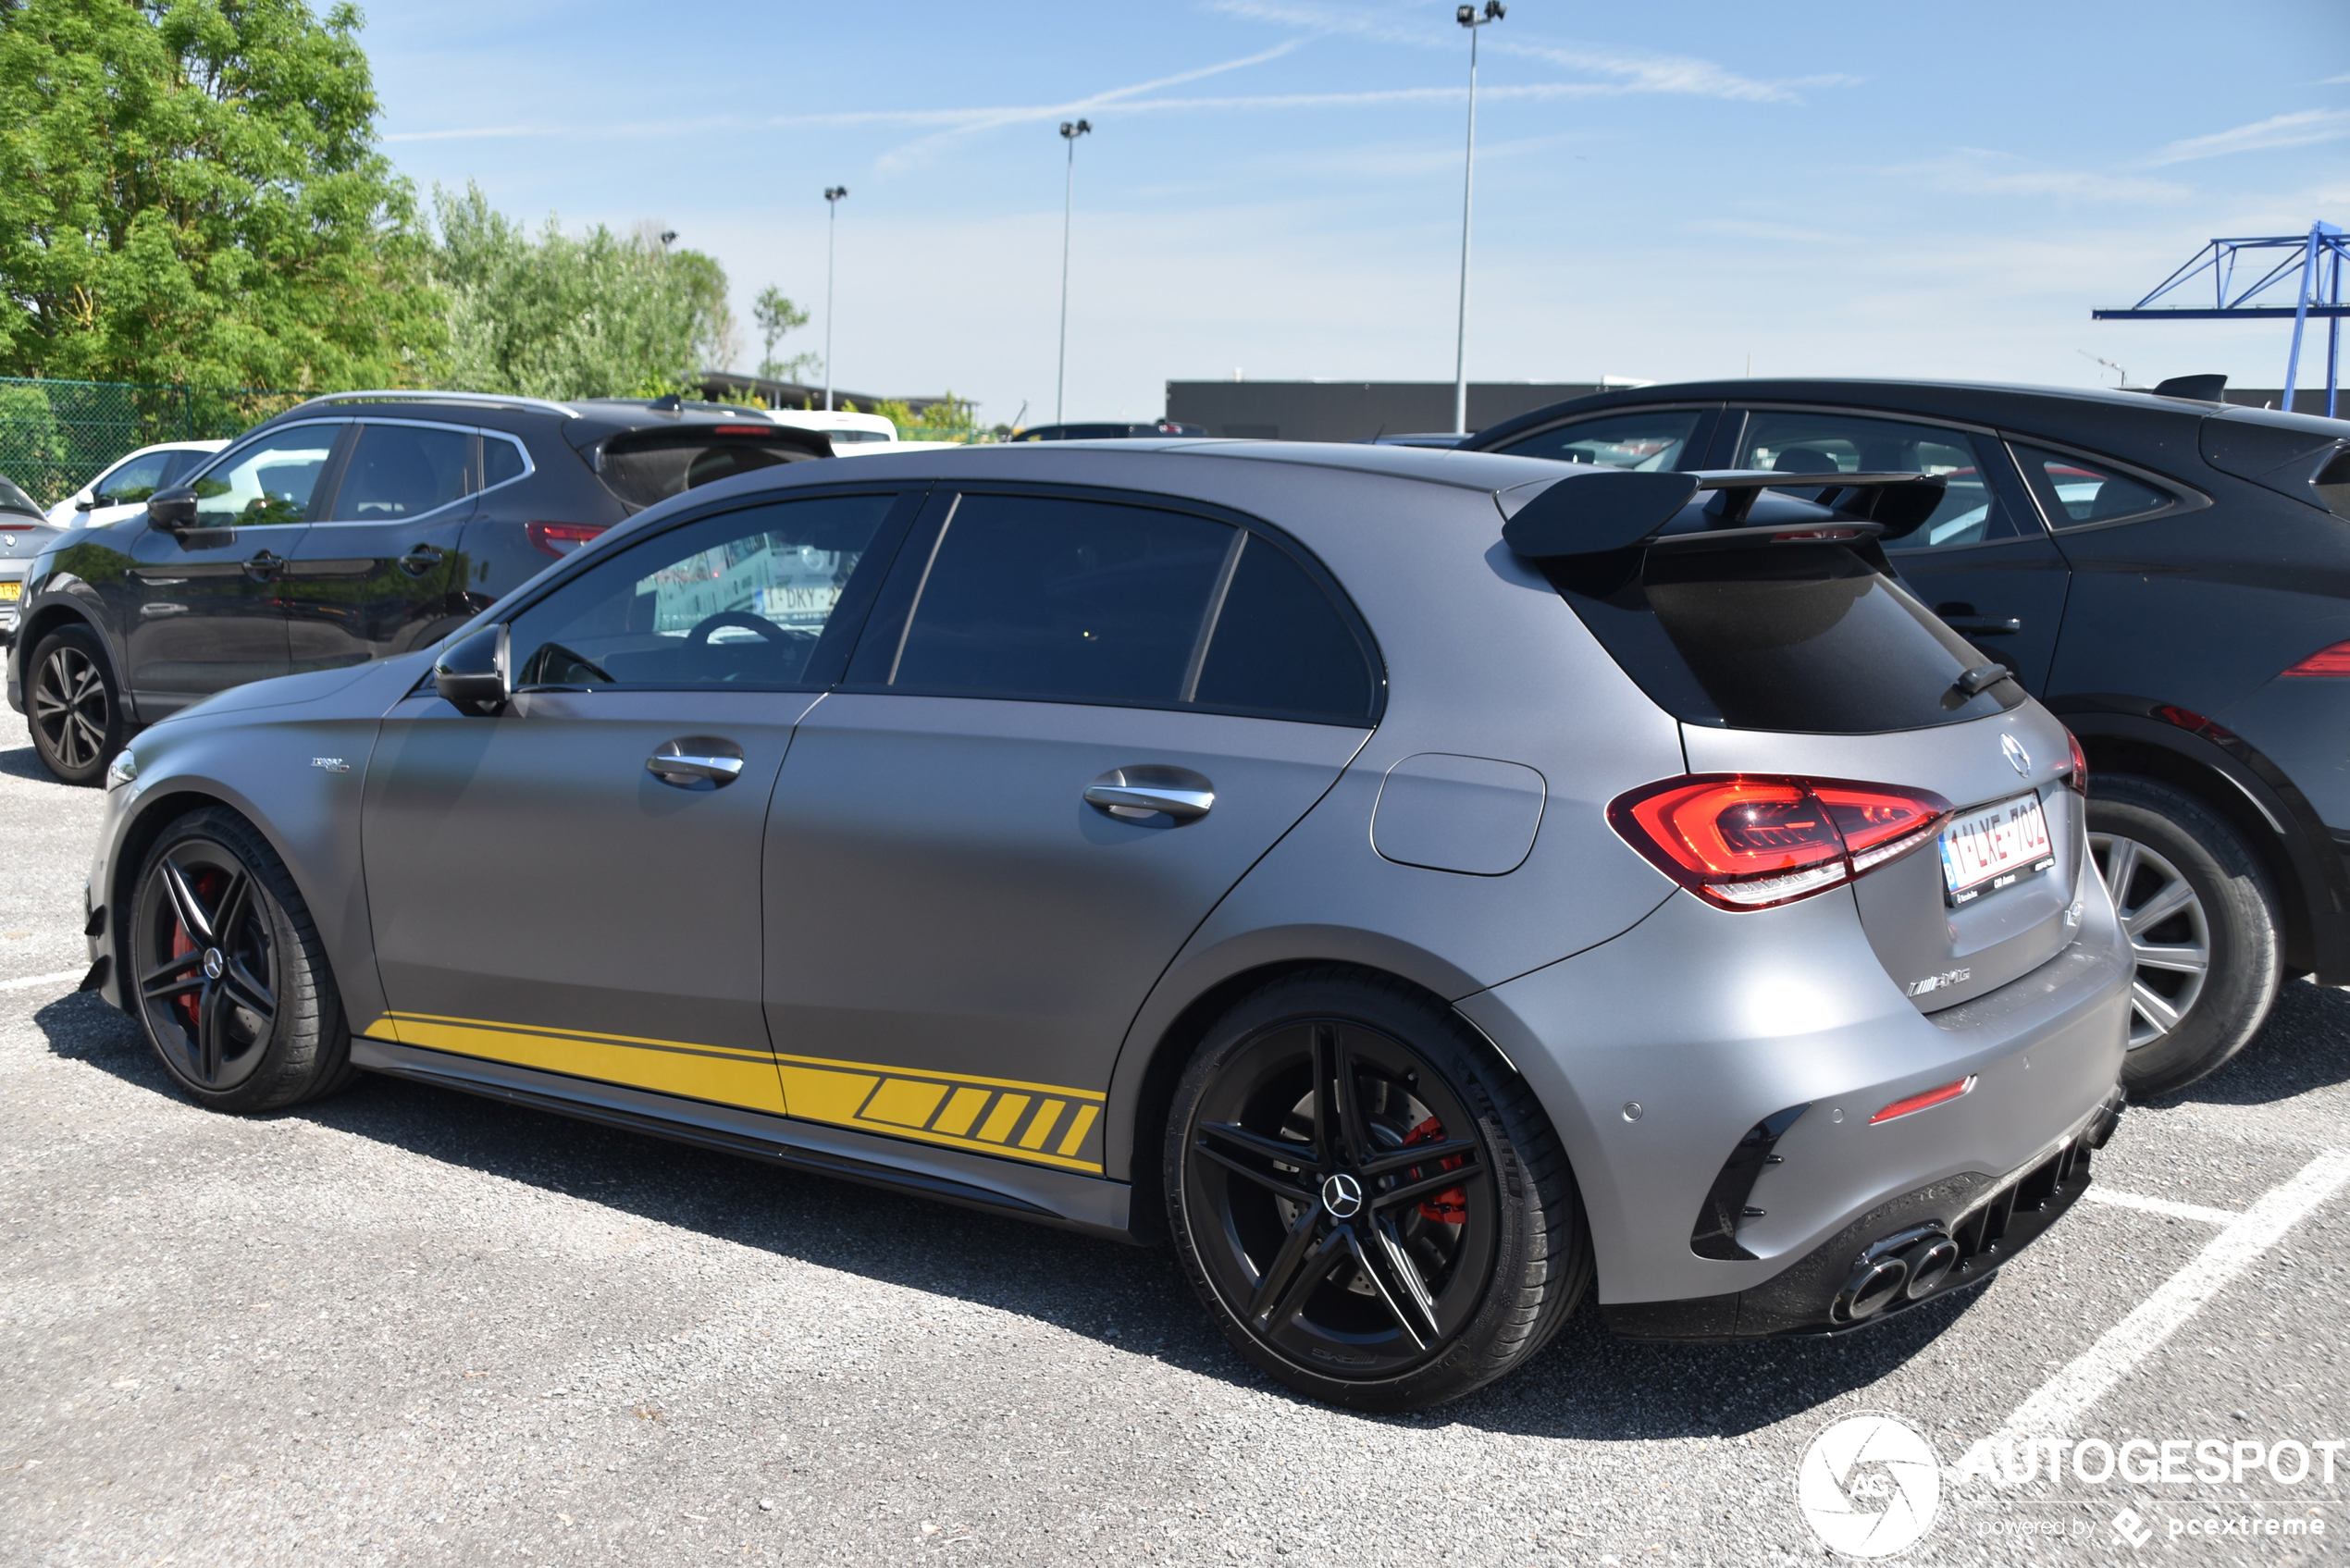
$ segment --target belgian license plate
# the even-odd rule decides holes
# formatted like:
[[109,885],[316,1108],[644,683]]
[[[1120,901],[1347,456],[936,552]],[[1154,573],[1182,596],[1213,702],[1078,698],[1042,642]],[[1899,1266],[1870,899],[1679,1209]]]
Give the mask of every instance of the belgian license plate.
[[2053,867],[2054,859],[2042,803],[2035,793],[2022,795],[1959,817],[1943,831],[1939,846],[1948,901],[1960,906]]
[[22,584],[19,581],[13,580],[0,581],[0,602],[12,602],[20,599]]

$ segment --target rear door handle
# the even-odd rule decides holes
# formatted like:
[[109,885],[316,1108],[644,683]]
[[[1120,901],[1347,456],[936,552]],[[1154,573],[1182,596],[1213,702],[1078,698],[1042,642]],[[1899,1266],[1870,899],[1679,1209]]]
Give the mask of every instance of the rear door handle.
[[431,546],[419,546],[399,560],[400,566],[413,575],[422,576],[439,565],[445,558],[442,551]]
[[1954,602],[1936,606],[1934,612],[1955,630],[1993,635],[2020,633],[2022,629],[2021,618],[1977,614],[1971,604]]
[[733,743],[712,736],[689,736],[666,743],[646,760],[647,769],[665,783],[683,788],[718,788],[734,781],[744,771],[744,759]]
[[1217,800],[1212,784],[1206,777],[1187,770],[1158,765],[1144,765],[1109,771],[1096,779],[1082,792],[1085,802],[1116,818],[1143,821],[1162,814],[1179,825],[1205,818]]

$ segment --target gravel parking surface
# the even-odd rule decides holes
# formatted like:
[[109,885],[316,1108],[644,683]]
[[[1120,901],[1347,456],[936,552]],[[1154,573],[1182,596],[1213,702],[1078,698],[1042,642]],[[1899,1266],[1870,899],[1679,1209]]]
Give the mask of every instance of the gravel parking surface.
[[[0,1562],[51,1563],[575,1562],[1514,1564],[1818,1562],[1828,1553],[1798,1503],[1798,1462],[1824,1429],[1861,1412],[1898,1416],[1928,1438],[1942,1465],[1936,1522],[1905,1562],[2298,1562],[2340,1556],[2350,1455],[2308,1447],[2346,1437],[2350,1194],[2326,1160],[2350,1141],[2350,994],[2297,982],[2242,1060],[2174,1101],[2135,1110],[2099,1161],[2093,1195],[1988,1288],[1853,1339],[1710,1349],[1619,1343],[1585,1312],[1526,1374],[1417,1418],[1365,1418],[1303,1402],[1252,1373],[1210,1329],[1169,1259],[387,1080],[291,1114],[244,1121],[204,1114],[175,1095],[130,1020],[79,994],[80,883],[100,796],[49,782],[10,713],[0,726]],[[1969,1451],[2043,1389],[2093,1393],[2051,1438],[2185,1441],[2176,1481],[1991,1480],[1967,1471]],[[2244,1445],[2304,1447],[2306,1478],[2231,1470]],[[2219,1443],[2224,1482],[2194,1479],[2195,1441]],[[2261,1216],[2299,1204],[2273,1245],[2246,1242]]]

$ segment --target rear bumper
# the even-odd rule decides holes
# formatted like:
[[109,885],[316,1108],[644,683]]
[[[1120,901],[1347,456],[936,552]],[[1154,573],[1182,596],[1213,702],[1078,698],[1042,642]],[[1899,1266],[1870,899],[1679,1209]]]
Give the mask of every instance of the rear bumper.
[[[1692,1300],[1602,1305],[1603,1322],[1617,1335],[1636,1340],[1705,1342],[1845,1334],[1877,1326],[1933,1299],[1980,1286],[2073,1205],[2089,1185],[2092,1151],[2104,1145],[2120,1121],[2124,1098],[2120,1090],[2040,1158],[1997,1179],[1967,1174],[1912,1191],[1879,1206],[1764,1283],[1742,1291]],[[1955,1253],[1937,1279],[1912,1278],[1904,1261],[1889,1298],[1874,1310],[1856,1315],[1853,1305],[1882,1259],[1919,1255],[1946,1237]]]
[[[1639,926],[1598,948],[1455,1003],[1529,1080],[1567,1149],[1589,1223],[1602,1307],[1737,1298],[1763,1290],[1812,1259],[1849,1256],[1851,1236],[1884,1237],[1876,1219],[1907,1213],[1956,1224],[2013,1173],[2030,1173],[2098,1116],[2114,1092],[2123,1058],[2132,965],[2109,900],[2094,876],[2082,884],[2078,934],[2063,953],[1998,990],[1955,1006],[1921,1015],[1871,948],[1849,898],[1832,895],[1752,914],[1717,911],[1678,894]],[[1872,1119],[1899,1101],[1964,1081],[1959,1096],[1882,1122]],[[1781,1328],[1809,1318],[1809,1299],[1788,1307]]]

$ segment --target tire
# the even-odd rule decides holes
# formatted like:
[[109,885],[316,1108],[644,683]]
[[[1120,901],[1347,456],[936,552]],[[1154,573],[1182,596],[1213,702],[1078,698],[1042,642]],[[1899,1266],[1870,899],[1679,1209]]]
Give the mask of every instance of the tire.
[[2112,896],[2138,959],[2122,1082],[2136,1096],[2171,1093],[2209,1074],[2232,1057],[2260,1029],[2279,991],[2283,969],[2282,921],[2275,892],[2257,855],[2233,828],[2185,792],[2140,776],[2094,776],[2086,812],[2092,854]]
[[355,1076],[340,994],[312,919],[285,866],[258,832],[233,810],[212,807],[179,819],[167,826],[143,861],[121,957],[123,993],[167,1071],[188,1097],[209,1109],[245,1115],[276,1110],[333,1093]]
[[[1565,1154],[1535,1099],[1474,1031],[1441,1004],[1396,980],[1332,965],[1288,976],[1241,1000],[1207,1031],[1177,1086],[1167,1130],[1163,1170],[1170,1232],[1192,1286],[1226,1336],[1255,1365],[1305,1395],[1354,1409],[1393,1412],[1423,1408],[1460,1396],[1516,1368],[1543,1346],[1573,1310],[1593,1275],[1589,1237]],[[1425,1161],[1403,1151],[1427,1145]]]
[[73,624],[50,633],[35,647],[26,665],[28,723],[40,761],[60,781],[76,786],[100,784],[107,766],[128,739],[129,728],[111,666],[97,638],[86,628]]

